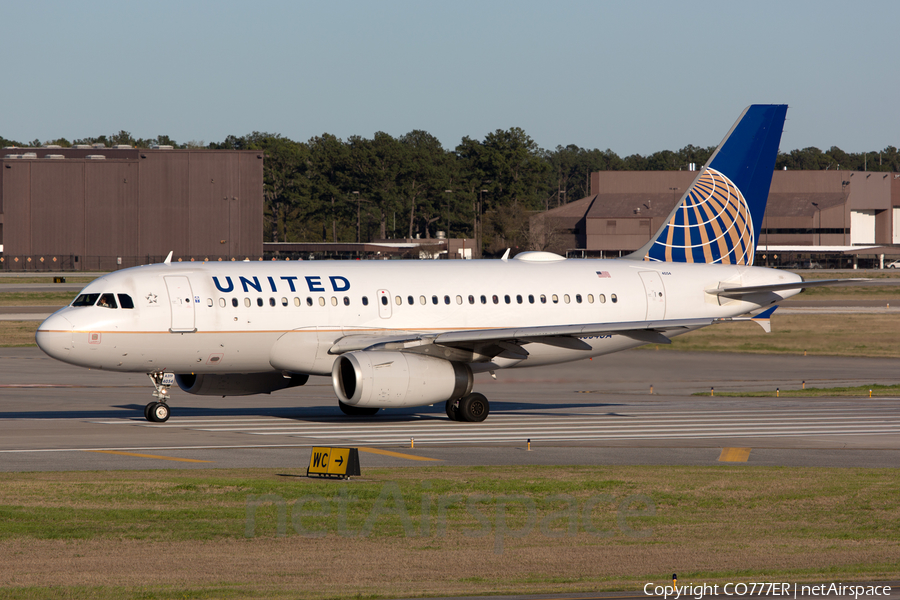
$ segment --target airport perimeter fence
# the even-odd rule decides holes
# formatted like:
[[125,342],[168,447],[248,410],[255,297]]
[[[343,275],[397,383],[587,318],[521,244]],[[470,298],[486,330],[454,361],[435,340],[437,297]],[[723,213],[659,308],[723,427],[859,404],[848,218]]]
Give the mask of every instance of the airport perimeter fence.
[[[48,255],[32,256],[5,256],[0,256],[0,272],[108,272],[135,266],[164,262],[166,255],[150,255],[123,257],[111,256]],[[173,257],[172,262],[234,262],[247,260],[254,261],[261,261],[264,257],[256,255],[235,257],[231,256],[185,256]]]

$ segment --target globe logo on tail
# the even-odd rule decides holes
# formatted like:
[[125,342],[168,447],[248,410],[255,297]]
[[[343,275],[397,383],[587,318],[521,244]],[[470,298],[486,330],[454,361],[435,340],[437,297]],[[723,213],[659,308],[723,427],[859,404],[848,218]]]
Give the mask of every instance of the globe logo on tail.
[[729,178],[715,169],[707,168],[692,185],[682,202],[673,213],[645,256],[644,260],[653,261],[730,264],[735,265],[752,265],[754,260],[755,234],[749,208],[743,194]]

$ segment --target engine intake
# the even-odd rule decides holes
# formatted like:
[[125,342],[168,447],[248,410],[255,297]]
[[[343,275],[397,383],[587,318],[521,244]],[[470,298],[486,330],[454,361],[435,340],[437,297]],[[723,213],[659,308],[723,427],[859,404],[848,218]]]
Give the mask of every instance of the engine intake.
[[335,361],[332,372],[334,390],[340,401],[351,406],[368,407],[394,407],[419,406],[443,402],[449,399],[462,397],[470,393],[474,382],[472,372],[468,365],[418,354],[386,351],[358,351],[342,355]]
[[180,389],[188,393],[196,395],[241,396],[265,393],[269,393],[283,389],[304,385],[308,381],[309,375],[293,375],[286,377],[280,373],[267,373],[229,374],[176,374],[175,380]]

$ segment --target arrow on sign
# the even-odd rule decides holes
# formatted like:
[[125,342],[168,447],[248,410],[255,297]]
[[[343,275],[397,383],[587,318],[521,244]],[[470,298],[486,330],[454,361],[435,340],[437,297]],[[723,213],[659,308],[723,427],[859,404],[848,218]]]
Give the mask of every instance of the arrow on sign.
[[333,462],[337,463],[340,466],[343,462],[344,460],[342,456],[341,456]]

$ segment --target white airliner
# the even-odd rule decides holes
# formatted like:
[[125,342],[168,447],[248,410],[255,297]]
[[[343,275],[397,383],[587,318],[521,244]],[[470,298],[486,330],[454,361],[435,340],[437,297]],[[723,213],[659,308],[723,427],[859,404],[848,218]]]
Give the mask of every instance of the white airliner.
[[812,285],[793,273],[752,266],[787,107],[782,105],[748,106],[659,231],[644,248],[625,258],[612,260],[571,260],[546,252],[525,252],[511,259],[464,261],[348,261],[165,263],[127,269],[93,280],[72,303],[44,321],[35,335],[38,346],[49,355],[64,362],[95,369],[148,373],[156,390],[144,413],[149,421],[162,422],[169,418],[169,387],[174,384],[190,394],[229,396],[265,393],[304,384],[310,375],[331,376],[341,410],[348,415],[374,415],[379,409],[444,403],[451,420],[483,421],[489,413],[489,401],[473,390],[473,373],[573,361],[654,343],[669,343],[669,338],[724,320],[745,319]]

